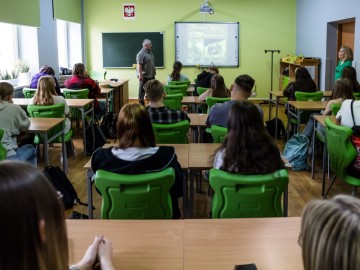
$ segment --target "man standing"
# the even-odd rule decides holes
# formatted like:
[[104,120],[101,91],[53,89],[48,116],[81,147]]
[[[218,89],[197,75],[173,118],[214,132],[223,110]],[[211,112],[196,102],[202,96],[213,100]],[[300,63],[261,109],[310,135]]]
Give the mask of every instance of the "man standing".
[[151,40],[147,39],[145,39],[142,44],[143,47],[139,52],[136,57],[137,67],[137,72],[139,80],[139,103],[143,105],[145,105],[144,100],[145,91],[143,87],[147,81],[148,81],[155,78],[156,72],[154,61],[154,56],[151,50],[152,49],[152,45]]

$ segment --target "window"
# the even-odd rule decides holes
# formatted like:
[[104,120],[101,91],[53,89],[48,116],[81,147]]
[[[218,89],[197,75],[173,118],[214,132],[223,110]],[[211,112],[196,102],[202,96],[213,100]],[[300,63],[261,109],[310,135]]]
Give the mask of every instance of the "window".
[[81,24],[61,20],[57,19],[57,28],[58,50],[58,59],[60,67],[65,67],[70,68],[76,63],[82,62],[82,49],[81,28]]
[[0,23],[0,33],[2,37],[7,37],[6,39],[2,39],[2,42],[0,42],[0,70],[3,74],[7,72],[11,74],[13,64],[14,60],[18,58],[17,33],[17,27],[14,25],[4,23]]

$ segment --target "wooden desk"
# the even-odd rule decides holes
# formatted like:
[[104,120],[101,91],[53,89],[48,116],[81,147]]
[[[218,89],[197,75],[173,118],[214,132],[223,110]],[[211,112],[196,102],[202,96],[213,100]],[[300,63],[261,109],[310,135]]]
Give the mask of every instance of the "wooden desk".
[[200,136],[203,131],[204,133],[204,128],[206,128],[207,127],[206,122],[208,114],[190,113],[188,113],[188,117],[190,118],[190,127],[192,127],[194,132],[194,143],[201,142],[201,138]]
[[[296,118],[298,123],[297,126],[297,132],[299,132],[300,128],[300,115],[302,111],[318,111],[323,110],[326,108],[327,104],[329,101],[288,101],[289,108],[288,111],[288,118],[289,120],[291,115],[293,117],[291,118]],[[295,113],[291,110],[291,107],[297,112]]]
[[66,220],[69,243],[69,263],[73,264],[80,260],[96,235],[103,235],[111,240],[113,249],[113,262],[115,269],[137,269],[160,270],[164,269],[207,270],[233,270],[235,265],[240,264],[255,263],[259,270],[298,270],[303,269],[301,250],[297,242],[300,231],[301,217],[291,218],[270,218],[236,219],[168,220]]
[[81,259],[88,247],[93,241],[96,235],[103,235],[111,240],[113,249],[113,262],[115,269],[120,269],[124,270],[128,269],[167,270],[171,269],[178,270],[183,270],[184,258],[184,249],[183,244],[184,240],[184,220],[179,220],[175,221],[169,220],[146,220],[148,221],[130,220],[66,220],[69,243],[69,264],[77,263]]
[[[67,104],[69,108],[75,108],[80,110],[82,118],[83,136],[83,142],[84,156],[86,156],[86,142],[85,125],[85,121],[86,115],[90,115],[91,112],[91,118],[93,122],[94,120],[94,114],[93,99],[65,99]],[[13,102],[18,105],[22,107],[26,107],[31,104],[32,99],[22,98],[13,98]],[[85,111],[86,106],[87,107],[89,108]]]
[[110,88],[112,87],[108,88],[101,88],[101,93],[95,96],[98,98],[103,98],[101,97],[105,96],[105,100],[107,109],[107,112],[113,111],[113,102],[114,104],[113,96],[113,92],[114,88]]
[[[175,148],[175,152],[177,156],[178,162],[180,163],[181,167],[185,173],[184,190],[187,191],[188,189],[187,183],[187,179],[189,163],[189,144],[170,144]],[[93,219],[93,212],[92,205],[93,201],[92,196],[92,179],[94,175],[94,174],[91,168],[91,157],[88,162],[84,165],[84,169],[86,170],[86,176],[87,188],[88,202],[87,200],[88,206],[88,213],[89,219]],[[188,209],[188,199],[186,191],[184,195],[183,202],[184,214],[186,209]],[[102,148],[107,148],[115,145],[117,144],[105,144]],[[159,146],[163,145],[167,145],[165,144],[159,144]]]
[[100,81],[99,84],[106,84],[110,85],[110,87],[114,88],[113,91],[113,111],[118,114],[120,110],[125,104],[129,103],[129,94],[128,85],[129,79],[122,79],[117,82],[109,81],[110,80]]
[[297,242],[300,231],[300,224],[301,220],[298,216],[294,218],[230,219],[206,220],[186,220],[185,225],[184,248],[184,269],[195,270],[233,270],[235,265],[242,264],[255,263],[258,270],[298,270],[303,269],[301,250]]
[[[63,165],[63,169],[66,174],[68,169],[67,160],[66,149],[64,135],[64,129],[65,118],[29,118],[30,122],[30,126],[27,132],[32,133],[38,133],[43,138],[44,142],[44,154],[45,166],[49,166],[48,149],[48,144],[52,142],[61,135],[62,137],[62,149]],[[48,132],[53,128],[62,123],[64,128],[49,138],[48,137]]]
[[197,113],[198,105],[205,104],[207,103],[205,102],[199,101],[199,96],[184,96],[182,100],[182,104],[186,105],[190,105],[192,107],[192,111],[193,113]]

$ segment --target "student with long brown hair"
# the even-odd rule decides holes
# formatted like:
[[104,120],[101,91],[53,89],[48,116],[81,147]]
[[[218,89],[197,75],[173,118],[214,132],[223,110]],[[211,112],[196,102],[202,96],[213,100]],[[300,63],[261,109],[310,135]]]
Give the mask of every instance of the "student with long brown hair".
[[342,78],[346,78],[349,79],[352,85],[352,92],[355,93],[359,93],[360,91],[360,85],[358,81],[357,80],[357,75],[356,70],[354,67],[350,66],[346,66],[343,68],[342,77]]
[[100,148],[95,151],[92,156],[91,166],[94,173],[100,169],[116,173],[127,174],[136,174],[160,171],[168,167],[173,167],[175,171],[175,182],[170,191],[172,202],[173,214],[173,218],[180,218],[181,214],[178,205],[177,199],[183,195],[183,190],[182,186],[183,180],[183,176],[179,162],[177,160],[174,147],[170,146],[156,146],[154,134],[149,114],[146,108],[139,104],[133,104],[129,103],[122,108],[119,114],[117,124],[117,128],[119,143],[118,147]]
[[224,79],[221,75],[217,74],[215,74],[211,79],[211,84],[210,88],[203,93],[199,96],[199,101],[205,101],[208,96],[212,97],[223,98],[230,97],[231,94],[229,89],[227,88],[225,84]]
[[167,80],[167,84],[169,84],[170,81],[185,81],[189,80],[188,76],[182,73],[181,72],[183,66],[181,62],[179,61],[175,61],[173,65],[173,70],[171,74],[169,76]]
[[[0,223],[0,229],[3,234],[0,244],[0,269],[35,270],[61,270],[68,269],[68,243],[64,213],[65,213],[60,193],[57,192],[40,170],[24,162],[12,161],[1,161],[0,166],[0,212],[2,219]],[[70,267],[70,269],[94,269],[99,262],[101,270],[110,270],[114,269],[111,262],[112,254],[112,249],[111,244],[107,238],[99,235],[89,247],[82,260],[78,263]]]
[[285,167],[281,157],[279,149],[275,141],[271,136],[266,129],[261,115],[257,107],[252,102],[245,100],[234,102],[228,114],[228,120],[227,125],[228,133],[220,147],[216,152],[213,160],[214,164],[213,167],[222,170],[232,173],[247,174],[265,174],[274,172]]

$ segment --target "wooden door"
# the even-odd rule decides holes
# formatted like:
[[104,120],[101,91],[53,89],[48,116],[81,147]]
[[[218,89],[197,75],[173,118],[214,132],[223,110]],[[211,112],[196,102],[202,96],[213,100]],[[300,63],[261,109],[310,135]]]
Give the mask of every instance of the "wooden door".
[[355,26],[355,22],[346,22],[348,23],[343,23],[338,25],[338,50],[343,46],[347,46],[351,48],[353,51],[354,54],[354,36]]

